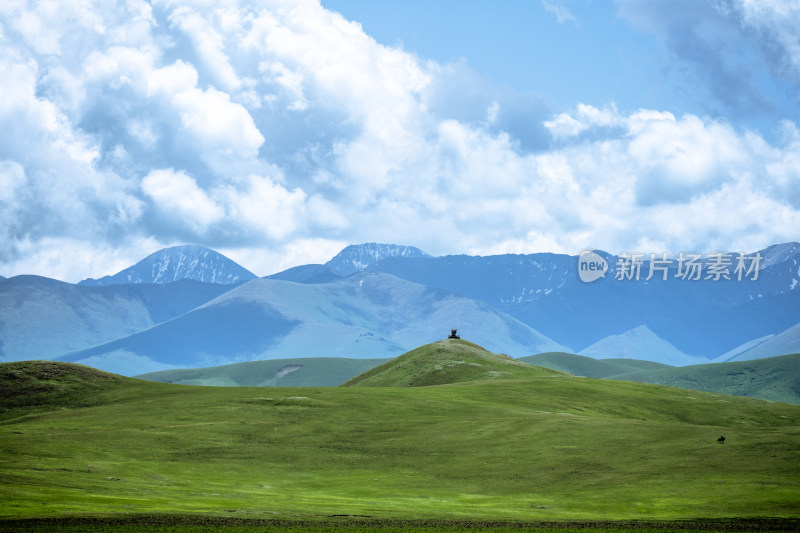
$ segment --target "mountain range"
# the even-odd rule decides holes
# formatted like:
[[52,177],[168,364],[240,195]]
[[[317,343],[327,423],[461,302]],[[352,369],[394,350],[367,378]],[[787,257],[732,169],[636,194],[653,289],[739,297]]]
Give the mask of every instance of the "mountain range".
[[[75,285],[30,275],[0,280],[0,360],[49,359],[76,361],[128,375],[171,368],[208,366],[255,360],[306,357],[388,358],[444,337],[453,328],[491,351],[519,357],[560,350],[600,358],[632,358],[679,365],[755,359],[800,351],[800,245],[792,242],[759,250],[760,269],[739,281],[734,270],[737,254],[731,255],[730,279],[681,279],[675,259],[648,281],[646,258],[639,279],[618,279],[614,269],[624,257],[596,251],[610,266],[606,276],[587,284],[578,277],[578,257],[556,254],[433,257],[415,247],[369,243],[349,246],[325,264],[302,265],[261,279],[218,252],[198,246],[181,246],[161,250],[117,274]],[[712,256],[700,260],[704,273],[712,271]]]
[[[610,336],[641,337],[639,327],[644,326],[660,339],[658,349],[688,355],[681,363],[673,358],[673,364],[688,364],[717,357],[743,344],[768,335],[775,335],[800,323],[800,244],[794,243],[772,246],[759,252],[762,259],[757,279],[708,279],[688,280],[677,277],[678,264],[675,260],[668,267],[665,281],[660,274],[647,281],[645,267],[639,280],[616,279],[611,273],[591,283],[583,283],[577,275],[578,257],[553,254],[505,255],[481,257],[465,256],[448,256],[428,258],[388,258],[369,266],[370,270],[385,272],[410,281],[441,288],[483,301],[533,327],[577,353]],[[619,261],[619,257],[600,252],[612,270]],[[620,356],[613,348],[605,352],[606,357]]]
[[124,373],[130,368],[156,370],[171,367],[209,366],[262,359],[309,357],[333,357],[388,358],[409,350],[419,341],[426,343],[442,338],[456,324],[490,349],[520,356],[533,352],[561,350],[562,346],[522,323],[482,302],[410,282],[383,273],[363,272],[325,284],[303,284],[271,279],[254,280],[233,289],[187,313],[120,339],[65,355],[58,359]]

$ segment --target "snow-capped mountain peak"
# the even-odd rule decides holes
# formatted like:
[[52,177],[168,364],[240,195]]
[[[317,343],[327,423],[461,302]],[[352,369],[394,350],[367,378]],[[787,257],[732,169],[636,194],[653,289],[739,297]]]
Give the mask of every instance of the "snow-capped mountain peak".
[[392,257],[431,257],[427,253],[413,246],[404,246],[392,244],[366,243],[347,246],[332,259],[324,265],[343,275],[347,275],[364,270],[384,259]]
[[768,247],[760,252],[762,259],[761,266],[762,268],[772,266],[789,260],[796,259],[800,254],[800,243],[794,242],[787,242],[789,243],[776,244]]
[[185,245],[162,249],[147,257],[138,263],[112,276],[95,279],[90,278],[79,283],[92,286],[117,284],[156,283],[161,284],[186,279],[218,284],[232,284],[255,279],[255,275],[233,261],[212,249],[196,245]]

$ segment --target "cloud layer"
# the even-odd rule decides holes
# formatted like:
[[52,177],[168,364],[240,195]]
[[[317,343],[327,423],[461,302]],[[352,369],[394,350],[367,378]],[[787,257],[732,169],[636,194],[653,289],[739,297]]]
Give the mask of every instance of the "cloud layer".
[[[547,97],[496,86],[462,63],[442,65],[374,41],[361,26],[323,8],[317,1],[201,2],[121,0],[117,2],[30,2],[14,0],[0,4],[0,247],[0,274],[37,273],[71,281],[115,272],[163,245],[190,242],[215,246],[261,276],[303,262],[324,261],[345,243],[375,241],[414,244],[432,253],[577,252],[585,246],[652,251],[717,250],[750,251],[778,241],[797,240],[800,223],[800,136],[792,106],[772,123],[779,133],[773,141],[737,125],[734,109],[767,100],[751,76],[714,51],[712,43],[742,43],[750,59],[767,58],[760,75],[800,88],[799,10],[783,3],[717,2],[693,10],[713,31],[695,31],[698,26],[660,19],[658,2],[643,8],[620,1],[621,14],[665,38],[675,65],[717,64],[717,70],[694,80],[698,88],[716,96],[726,114],[692,115],[670,110],[619,111],[612,101],[602,109],[578,103],[558,110]],[[690,58],[674,28],[691,28],[692,39],[707,36]]]

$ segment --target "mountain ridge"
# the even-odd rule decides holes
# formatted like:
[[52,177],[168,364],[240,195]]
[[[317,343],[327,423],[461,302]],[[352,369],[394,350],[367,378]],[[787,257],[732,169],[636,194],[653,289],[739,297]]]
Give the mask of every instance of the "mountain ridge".
[[[387,258],[369,267],[370,271],[386,272],[407,280],[481,300],[531,326],[564,345],[582,350],[611,335],[617,335],[643,325],[681,352],[710,360],[742,344],[767,335],[774,335],[800,322],[800,244],[784,243],[771,246],[759,252],[763,257],[758,279],[714,279],[687,280],[676,278],[678,261],[671,262],[666,282],[659,276],[647,281],[647,266],[643,266],[639,280],[617,280],[611,274],[592,283],[583,283],[578,276],[578,256],[545,253],[478,256],[455,255],[419,258]],[[619,258],[601,253],[612,269]],[[704,268],[708,267],[708,257],[703,259]]]
[[[456,255],[433,257],[413,247],[368,243],[346,247],[326,264],[301,265],[266,278],[286,283],[277,295],[286,314],[299,305],[304,324],[285,323],[285,330],[300,327],[293,340],[241,356],[249,358],[271,349],[269,357],[320,356],[361,357],[392,357],[456,327],[488,349],[520,357],[543,351],[578,351],[605,346],[606,350],[592,354],[598,357],[620,357],[622,345],[612,338],[645,327],[650,339],[630,344],[630,357],[679,364],[773,356],[800,350],[800,337],[789,331],[800,323],[800,244],[778,243],[761,250],[762,264],[758,280],[660,280],[618,281],[612,275],[589,284],[578,280],[577,256],[550,253],[479,256]],[[184,279],[163,283],[205,267],[180,250],[213,251],[191,246],[160,250],[169,261],[140,261],[149,278],[135,278],[141,283],[129,283],[124,270],[121,284],[95,286],[65,284],[44,278],[15,277],[0,282],[0,360],[61,357],[124,339],[202,306],[243,283],[224,285]],[[127,366],[123,373],[142,371],[137,353],[122,350],[88,362],[102,367],[114,359]],[[224,323],[239,332],[220,307],[200,321],[207,330]],[[193,345],[193,330],[177,328],[162,343]],[[256,330],[262,320],[282,322],[276,315],[240,316]],[[209,356],[200,345],[195,348],[205,365],[237,362]],[[358,270],[345,275],[328,266],[337,256],[345,269]],[[390,311],[385,302],[397,298],[405,314]],[[40,287],[25,297],[21,287],[25,280]],[[416,285],[417,289],[401,290],[399,280]],[[323,300],[326,317],[312,311]],[[378,290],[372,279],[382,279],[386,290]],[[616,256],[598,252],[611,265]],[[492,329],[502,323],[496,340],[491,338]],[[688,354],[704,359],[668,359]],[[328,339],[325,352],[320,352],[321,338]],[[419,322],[424,313],[435,325]],[[174,324],[159,329],[164,335]],[[231,343],[242,341],[234,334]],[[146,370],[173,368],[169,365]]]
[[431,257],[429,254],[413,246],[376,243],[372,242],[355,245],[350,245],[346,247],[330,260],[323,265],[327,268],[342,275],[347,275],[364,270],[372,265],[388,258],[399,257]]

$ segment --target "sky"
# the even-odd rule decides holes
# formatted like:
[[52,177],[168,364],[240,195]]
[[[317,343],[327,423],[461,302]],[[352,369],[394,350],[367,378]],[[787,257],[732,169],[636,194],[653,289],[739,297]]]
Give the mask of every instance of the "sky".
[[575,254],[586,248],[653,253],[756,251],[774,243],[800,240],[800,4],[791,0],[567,0],[513,1],[200,0],[4,1],[0,5],[0,275],[36,274],[71,282],[114,273],[169,245],[199,244],[214,248],[261,276],[301,264],[325,262],[349,243],[376,242],[414,245],[434,255],[556,252]]

